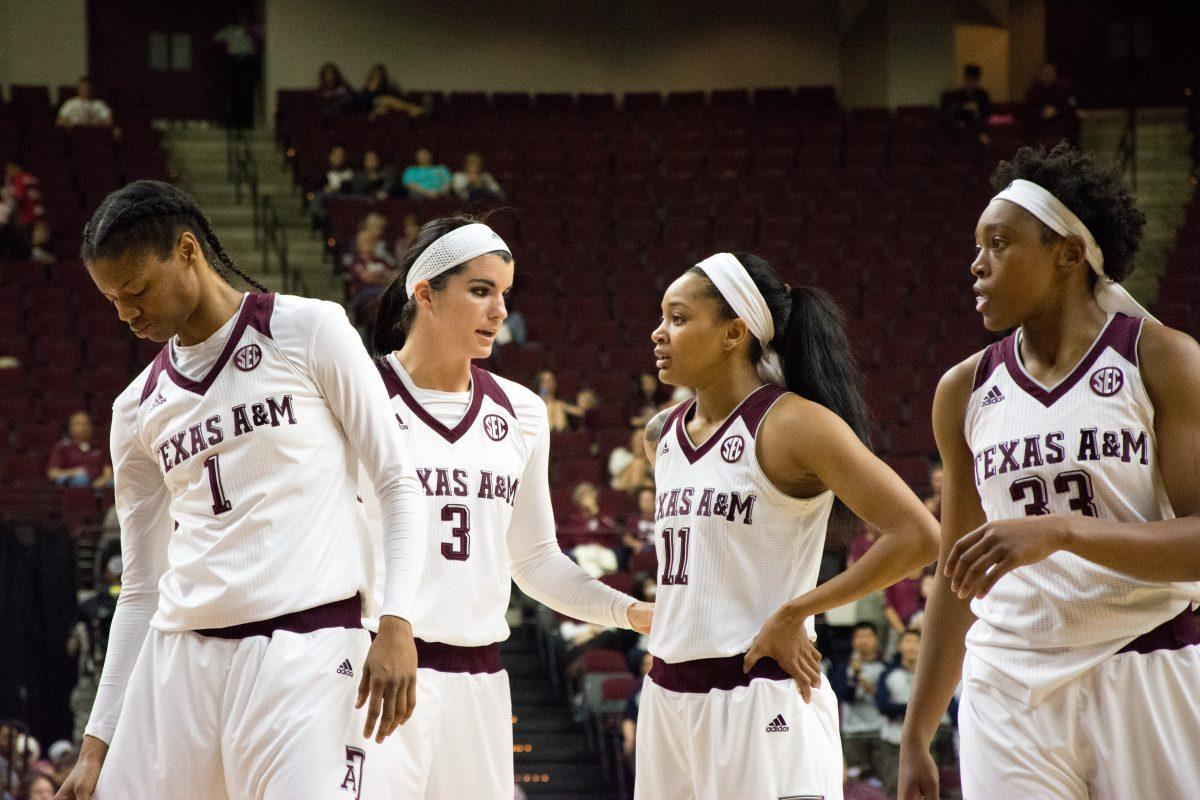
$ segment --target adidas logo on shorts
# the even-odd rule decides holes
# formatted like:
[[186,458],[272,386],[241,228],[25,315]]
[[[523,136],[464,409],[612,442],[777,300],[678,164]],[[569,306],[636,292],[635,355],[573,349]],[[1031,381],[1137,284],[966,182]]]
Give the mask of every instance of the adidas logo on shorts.
[[789,731],[789,727],[781,714],[775,717],[766,727],[766,732],[770,733],[781,732],[785,732]]
[[981,405],[985,407],[999,402],[1004,400],[1005,397],[997,386],[993,385],[984,398]]
[[336,670],[337,674],[344,675],[350,677],[354,677],[354,673],[351,662],[346,658]]

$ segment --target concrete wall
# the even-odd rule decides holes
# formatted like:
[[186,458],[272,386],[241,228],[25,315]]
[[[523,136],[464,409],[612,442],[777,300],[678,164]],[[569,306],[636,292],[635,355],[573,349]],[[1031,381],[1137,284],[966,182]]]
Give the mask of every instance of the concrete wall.
[[47,84],[54,86],[75,83],[79,76],[87,71],[88,58],[87,45],[86,0],[0,0],[0,85],[6,90],[10,84]]
[[708,0],[685,3],[579,0],[574,3],[547,3],[536,0],[439,0],[413,0],[400,4],[379,0],[360,0],[344,4],[336,12],[319,0],[265,0],[266,82],[268,97],[277,89],[312,86],[320,63],[334,60],[353,84],[361,84],[371,64],[384,61],[401,87],[450,90],[587,91],[687,90],[705,88],[837,84],[839,80],[837,8],[835,0],[799,0],[784,4],[757,4],[748,13],[746,5]]

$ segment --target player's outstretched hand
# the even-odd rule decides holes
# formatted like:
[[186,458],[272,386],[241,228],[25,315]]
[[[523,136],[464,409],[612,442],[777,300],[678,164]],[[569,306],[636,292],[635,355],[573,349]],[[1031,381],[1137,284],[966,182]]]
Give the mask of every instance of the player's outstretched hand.
[[923,748],[903,744],[900,755],[897,800],[936,800],[940,797],[939,790],[939,774],[936,764],[927,747]]
[[821,655],[809,638],[803,620],[785,608],[769,618],[755,638],[744,659],[743,667],[745,674],[749,672],[761,658],[772,657],[786,673],[793,678],[805,702],[810,702],[813,688],[819,687],[821,680]]
[[653,620],[654,608],[654,604],[641,601],[637,601],[630,606],[627,612],[628,620],[634,631],[642,634],[646,634],[650,633]]
[[93,795],[108,748],[107,744],[101,740],[89,735],[85,735],[83,741],[79,758],[61,787],[55,795],[53,800],[91,800]]
[[944,569],[945,575],[951,579],[951,589],[962,599],[984,597],[1000,578],[1017,568],[1040,562],[1062,547],[1070,520],[1066,515],[1041,515],[1013,519],[990,521],[958,540],[947,558]]
[[416,675],[418,659],[410,622],[396,616],[383,616],[380,620],[379,632],[371,646],[364,666],[359,688],[356,708],[368,707],[363,735],[380,743],[398,727],[409,719],[416,705]]

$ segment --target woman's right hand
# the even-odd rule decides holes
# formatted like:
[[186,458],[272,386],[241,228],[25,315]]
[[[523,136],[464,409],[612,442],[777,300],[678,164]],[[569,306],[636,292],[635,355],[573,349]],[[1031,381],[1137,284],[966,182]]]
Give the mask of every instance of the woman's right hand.
[[901,746],[897,795],[897,800],[936,800],[940,797],[939,790],[939,773],[935,762],[927,747],[911,746],[906,743]]
[[85,734],[78,761],[53,799],[56,800],[91,800],[108,750],[108,745],[101,740]]

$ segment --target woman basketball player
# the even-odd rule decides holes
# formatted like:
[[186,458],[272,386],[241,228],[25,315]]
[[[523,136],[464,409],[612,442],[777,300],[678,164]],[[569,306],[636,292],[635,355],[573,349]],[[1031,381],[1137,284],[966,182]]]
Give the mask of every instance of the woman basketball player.
[[972,276],[984,325],[989,331],[1018,330],[949,370],[938,385],[933,425],[944,465],[941,571],[924,623],[926,633],[902,741],[900,798],[937,798],[939,781],[927,747],[963,671],[959,718],[964,795],[975,800],[1025,797],[1054,800],[1195,797],[1200,783],[1200,695],[1200,638],[1192,609],[1200,597],[1200,350],[1190,337],[1153,322],[1118,284],[1131,271],[1144,219],[1116,173],[1104,171],[1064,143],[1047,152],[1023,148],[994,174],[995,196],[978,220]]
[[[417,656],[409,627],[425,529],[415,479],[394,424],[382,380],[341,308],[331,303],[268,293],[242,294],[223,279],[222,268],[251,281],[234,267],[194,200],[172,185],[142,180],[107,196],[84,230],[83,257],[92,279],[138,337],[168,344],[114,404],[111,442],[125,571],[102,678],[78,764],[58,797],[108,800],[141,797],[206,800],[326,798],[359,791],[364,755],[353,706],[370,696],[366,735],[385,737],[412,712]],[[362,626],[360,597],[369,587],[370,550],[357,497],[358,458],[377,482],[385,524],[387,579],[381,629],[373,644]]]
[[425,502],[423,514],[431,532],[412,621],[419,657],[418,703],[414,718],[373,755],[367,786],[373,798],[512,798],[514,780],[511,699],[497,644],[510,635],[505,616],[513,580],[529,595],[566,615],[608,626],[649,631],[652,608],[589,577],[557,545],[548,480],[550,434],[545,403],[529,389],[471,365],[473,359],[487,358],[506,315],[505,298],[514,281],[514,261],[508,246],[486,225],[464,215],[427,222],[406,253],[401,274],[382,297],[374,338],[377,364],[392,397],[390,424],[397,426],[415,463]]
[[[820,676],[813,616],[885,587],[932,560],[936,550],[936,522],[911,490],[864,445],[867,416],[856,370],[836,307],[825,295],[806,287],[788,288],[766,262],[754,256],[720,253],[698,264],[669,286],[662,301],[663,320],[652,336],[661,381],[696,389],[696,398],[657,416],[646,432],[647,454],[655,461],[657,546],[660,571],[656,617],[650,640],[654,663],[642,693],[636,760],[636,793],[644,799],[763,797],[841,797],[843,772],[836,697]],[[870,551],[845,572],[814,589],[834,495],[884,533]]]

